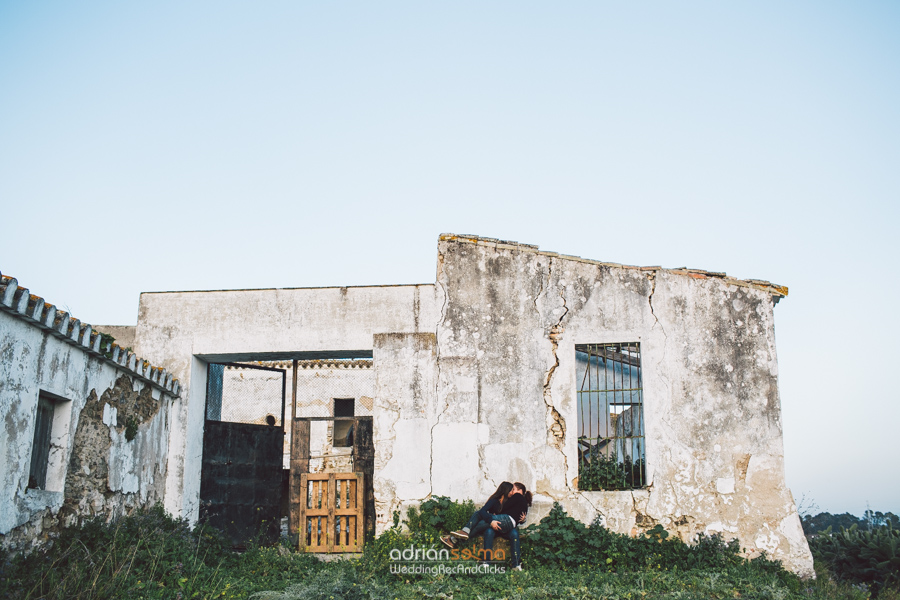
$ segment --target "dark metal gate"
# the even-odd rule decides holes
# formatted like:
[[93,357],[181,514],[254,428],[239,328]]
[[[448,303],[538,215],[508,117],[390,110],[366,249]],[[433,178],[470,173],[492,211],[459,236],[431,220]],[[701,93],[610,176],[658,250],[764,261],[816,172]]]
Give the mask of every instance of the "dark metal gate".
[[229,363],[209,364],[200,492],[200,520],[224,532],[235,547],[245,547],[248,540],[258,539],[262,542],[276,542],[280,532],[284,435],[286,370],[256,365]]

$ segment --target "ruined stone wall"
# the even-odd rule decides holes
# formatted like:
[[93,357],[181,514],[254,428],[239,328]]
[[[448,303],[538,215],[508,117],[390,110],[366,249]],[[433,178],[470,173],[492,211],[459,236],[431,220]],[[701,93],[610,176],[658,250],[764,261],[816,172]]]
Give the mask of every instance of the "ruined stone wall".
[[[14,550],[27,549],[52,537],[59,528],[93,516],[110,517],[161,501],[167,466],[168,409],[179,388],[173,377],[117,347],[100,350],[100,338],[90,325],[83,324],[17,285],[16,279],[3,277],[0,281],[0,416],[3,422],[0,437],[0,546]],[[46,482],[42,490],[29,483],[38,403],[41,395],[52,402],[52,420]]]
[[[536,521],[558,500],[569,513],[588,523],[599,513],[612,530],[633,534],[659,523],[690,541],[697,533],[719,533],[738,538],[751,555],[764,550],[800,575],[812,574],[811,558],[789,490],[785,486],[772,301],[786,292],[766,282],[743,281],[695,271],[624,267],[542,252],[531,246],[445,236],[439,241],[438,295],[443,301],[434,346],[386,336],[376,340],[376,495],[379,528],[390,522],[391,513],[438,493],[456,498],[486,498],[501,480],[522,481],[537,494],[531,518]],[[634,491],[600,492],[578,490],[575,344],[640,342],[642,353],[648,486]]]

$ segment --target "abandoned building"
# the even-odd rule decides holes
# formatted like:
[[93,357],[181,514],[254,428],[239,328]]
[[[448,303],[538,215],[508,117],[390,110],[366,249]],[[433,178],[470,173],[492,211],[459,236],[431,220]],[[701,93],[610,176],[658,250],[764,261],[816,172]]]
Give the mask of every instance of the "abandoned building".
[[[94,330],[79,325],[4,277],[0,318],[0,393],[4,414],[0,533],[4,544],[38,534],[43,523],[73,515],[119,511],[161,499],[173,515],[219,523],[235,540],[263,526],[273,536],[284,516],[304,547],[318,551],[359,550],[365,528],[386,529],[395,513],[435,495],[482,500],[503,480],[524,482],[537,496],[528,520],[536,523],[556,501],[586,524],[599,515],[609,529],[634,534],[659,524],[686,540],[703,533],[737,537],[748,554],[767,553],[801,575],[812,575],[812,560],[785,477],[773,310],[788,289],[765,281],[739,279],[699,270],[624,266],[542,251],[535,246],[486,238],[445,234],[439,237],[436,283],[413,285],[142,293],[136,326],[97,326],[134,352],[113,345],[105,355]],[[51,456],[45,479],[32,481],[36,464],[48,463],[42,443],[49,434]],[[91,465],[79,454],[87,443],[103,449]]]
[[99,332],[18,285],[17,279],[0,275],[0,407],[4,424],[0,431],[0,544],[7,549],[29,549],[60,527],[94,515],[114,516],[163,501],[169,460],[170,408],[181,391],[174,376],[115,345],[112,349],[101,348],[103,339]]

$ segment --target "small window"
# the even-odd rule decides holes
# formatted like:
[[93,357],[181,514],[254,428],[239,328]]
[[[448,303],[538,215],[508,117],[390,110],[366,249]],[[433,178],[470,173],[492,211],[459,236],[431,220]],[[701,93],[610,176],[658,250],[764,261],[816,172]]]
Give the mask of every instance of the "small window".
[[355,399],[351,398],[343,398],[339,399],[337,397],[334,401],[334,417],[351,417],[355,416]]
[[576,367],[577,385],[579,490],[624,490],[640,488],[646,486],[644,417],[643,411],[641,355],[639,342],[629,343],[576,345]]
[[[350,420],[335,420],[333,430],[333,447],[353,447],[353,429],[354,421]],[[333,417],[355,417],[355,399],[351,398],[334,398]]]
[[28,488],[39,489],[46,489],[53,421],[56,403],[50,397],[40,394],[38,401],[28,484]]

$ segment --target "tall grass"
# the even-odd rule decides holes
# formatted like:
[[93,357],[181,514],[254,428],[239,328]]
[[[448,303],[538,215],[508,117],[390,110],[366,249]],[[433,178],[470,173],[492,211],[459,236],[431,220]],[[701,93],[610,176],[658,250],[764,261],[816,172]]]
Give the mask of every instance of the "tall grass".
[[257,589],[272,589],[270,582],[284,581],[286,576],[302,573],[315,564],[315,559],[276,548],[263,548],[255,545],[242,555],[234,553],[215,530],[203,527],[191,529],[185,521],[172,519],[158,506],[109,523],[96,518],[79,527],[65,530],[50,548],[14,558],[3,557],[0,566],[0,597],[27,600],[102,600],[124,598],[139,600],[202,598],[240,598]]
[[[507,598],[516,600],[546,598],[674,599],[747,598],[790,600],[867,600],[875,597],[866,585],[834,578],[823,562],[817,562],[817,580],[801,581],[770,560],[746,561],[737,554],[737,545],[708,537],[688,546],[656,529],[637,539],[611,533],[596,525],[585,527],[557,508],[540,523],[523,532],[525,571],[500,574],[398,576],[390,573],[390,549],[430,543],[442,527],[455,527],[472,507],[439,499],[410,514],[412,531],[405,533],[398,525],[368,543],[362,559],[324,562],[282,546],[264,547],[252,543],[246,552],[236,554],[214,530],[190,527],[183,521],[170,518],[159,506],[109,523],[98,520],[64,531],[50,548],[11,559],[0,555],[0,598],[20,600],[144,600],[231,599],[278,600],[412,598],[478,599]],[[900,600],[897,590],[886,586],[877,596],[878,600]]]

